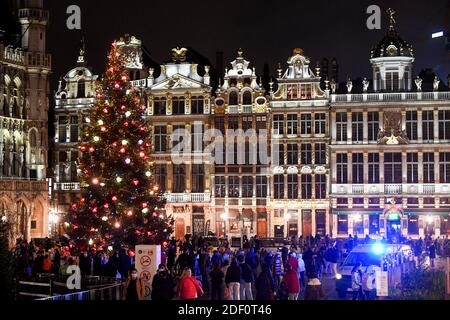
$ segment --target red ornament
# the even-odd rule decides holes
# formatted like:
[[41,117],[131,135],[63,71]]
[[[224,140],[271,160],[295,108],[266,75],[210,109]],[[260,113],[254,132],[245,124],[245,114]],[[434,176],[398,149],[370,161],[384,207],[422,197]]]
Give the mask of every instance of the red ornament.
[[81,202],[84,203],[85,202],[85,198],[81,198]]
[[104,204],[104,208],[109,208],[109,204]]
[[127,120],[125,123],[124,121],[124,126],[128,127],[129,126],[129,122]]
[[144,152],[140,152],[140,156],[141,158],[145,157],[145,153]]
[[118,83],[117,83],[113,86],[117,89],[121,88],[120,87],[120,84]]
[[153,212],[152,216],[155,217],[157,216],[157,212]]
[[113,196],[112,199],[112,201],[116,201],[119,199],[115,196]]
[[121,110],[125,110],[126,108],[125,104],[124,106],[123,104],[121,107]]
[[89,150],[91,153],[95,151],[94,147],[91,147]]
[[120,151],[120,153],[125,153],[126,151],[126,149],[125,148],[121,148]]
[[142,203],[142,207],[145,208],[148,206],[147,203]]
[[82,152],[85,152],[86,151],[86,147],[84,146],[82,146],[81,149]]
[[139,184],[139,180],[135,179],[132,181],[135,186],[137,186]]
[[76,209],[77,208],[77,204],[75,203],[72,204],[72,209]]
[[101,127],[101,131],[104,132],[107,130],[106,127]]
[[95,213],[99,212],[98,211],[97,207],[96,209],[95,207],[92,211]]
[[104,108],[103,111],[104,113],[108,113],[108,109],[106,108]]

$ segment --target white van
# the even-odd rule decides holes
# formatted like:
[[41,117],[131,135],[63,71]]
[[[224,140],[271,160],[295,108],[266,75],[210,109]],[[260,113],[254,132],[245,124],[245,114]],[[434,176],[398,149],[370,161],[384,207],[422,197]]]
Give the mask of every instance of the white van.
[[375,244],[359,245],[353,249],[339,266],[336,276],[336,288],[339,298],[344,298],[348,291],[352,291],[351,286],[351,271],[358,261],[362,263],[362,272],[382,270],[384,263],[387,262],[386,267],[391,268],[405,262],[410,260],[413,255],[411,247],[409,245],[376,243]]

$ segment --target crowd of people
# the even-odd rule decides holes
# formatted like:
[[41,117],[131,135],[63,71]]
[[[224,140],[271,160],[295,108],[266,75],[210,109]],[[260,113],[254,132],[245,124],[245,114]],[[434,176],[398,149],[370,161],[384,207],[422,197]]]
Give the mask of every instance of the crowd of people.
[[[358,244],[374,242],[368,237],[361,239],[351,235],[346,239],[335,240],[328,236],[292,237],[279,247],[264,247],[263,242],[256,236],[248,239],[244,236],[241,247],[232,247],[227,239],[223,240],[214,246],[205,238],[186,235],[184,239],[178,241],[173,238],[163,247],[160,266],[152,282],[152,299],[157,300],[185,299],[238,300],[295,300],[299,299],[314,300],[325,298],[321,281],[326,273],[330,279],[336,275],[338,262]],[[15,252],[17,273],[28,279],[37,274],[54,274],[59,280],[67,277],[67,268],[71,265],[79,266],[82,276],[96,276],[112,278],[121,278],[126,281],[124,297],[130,300],[143,298],[143,287],[142,280],[134,266],[134,253],[132,249],[90,248],[79,250],[54,244],[49,239],[37,246],[32,242],[18,241]],[[429,257],[430,266],[434,267],[436,255],[444,255],[449,246],[448,236],[434,239],[427,237],[423,240],[404,239],[411,246],[416,257],[418,266],[425,257]],[[368,298],[373,295],[374,285],[374,272],[363,273],[357,263],[352,273],[353,299]]]

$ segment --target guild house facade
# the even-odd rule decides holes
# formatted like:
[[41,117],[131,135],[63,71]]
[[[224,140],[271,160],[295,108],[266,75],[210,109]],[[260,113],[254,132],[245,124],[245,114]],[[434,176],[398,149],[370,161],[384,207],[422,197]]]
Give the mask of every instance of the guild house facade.
[[[180,239],[187,233],[199,235],[280,237],[321,234],[342,237],[352,235],[380,237],[447,235],[450,229],[450,88],[437,78],[426,82],[414,73],[414,52],[412,46],[401,38],[392,15],[385,35],[369,54],[374,80],[348,81],[339,86],[334,76],[330,82],[322,65],[312,65],[308,56],[299,48],[293,50],[285,67],[279,65],[276,78],[265,87],[241,48],[215,84],[211,67],[189,49],[179,47],[172,49],[170,60],[159,65],[150,65],[140,41],[127,35],[118,42],[130,54],[129,65],[133,86],[139,89],[147,104],[154,149],[151,159],[154,176],[167,201],[164,210],[175,219],[175,236]],[[57,134],[54,193],[69,194],[78,187],[75,180],[75,147],[83,120],[81,115],[92,103],[92,82],[96,77],[84,65],[81,52],[77,66],[65,76],[66,87],[60,85],[57,95],[55,127]],[[172,156],[179,151],[180,142],[190,150],[181,159]],[[57,206],[58,213],[64,213],[64,206]],[[257,141],[253,139],[251,132],[259,133]],[[66,135],[59,136],[58,126]],[[335,59],[332,70],[337,70]]]

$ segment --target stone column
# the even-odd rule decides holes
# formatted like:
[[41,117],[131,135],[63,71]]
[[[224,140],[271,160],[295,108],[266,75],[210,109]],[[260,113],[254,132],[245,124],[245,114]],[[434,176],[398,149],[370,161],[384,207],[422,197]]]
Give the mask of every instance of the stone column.
[[417,127],[418,133],[417,138],[418,136],[418,143],[422,143],[423,141],[422,119],[422,110],[418,110],[417,113]]

